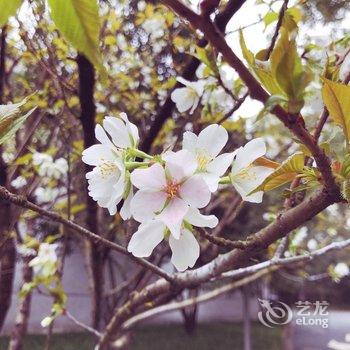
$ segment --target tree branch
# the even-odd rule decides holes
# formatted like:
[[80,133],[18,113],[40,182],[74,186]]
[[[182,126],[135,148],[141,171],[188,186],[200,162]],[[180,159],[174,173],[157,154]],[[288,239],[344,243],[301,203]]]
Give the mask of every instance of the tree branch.
[[285,13],[288,8],[288,4],[289,0],[284,0],[283,4],[279,13],[278,20],[276,26],[275,31],[272,38],[269,48],[267,50],[265,58],[266,61],[269,60],[271,54],[275,46],[279,33],[281,26],[282,26]]
[[[251,97],[265,104],[268,100],[270,96],[264,89],[248,69],[235,54],[227,43],[224,37],[215,24],[206,18],[204,18],[194,12],[179,0],[162,0],[163,3],[174,10],[178,14],[188,21],[193,26],[197,29],[203,32],[206,38],[213,46],[236,71],[247,87]],[[277,105],[271,111],[309,150],[313,156],[322,175],[327,191],[340,195],[339,189],[335,182],[331,169],[329,160],[325,153],[318,145],[312,136],[305,128],[305,123],[303,119],[300,115],[289,114],[281,106]]]
[[[267,247],[271,244],[313,217],[335,202],[341,200],[337,197],[333,197],[328,191],[320,190],[312,195],[297,206],[279,215],[275,221],[253,235],[249,239],[249,247],[243,250],[235,249],[225,254],[220,255],[209,263],[197,269],[175,274],[175,286],[178,288],[192,288],[217,276],[227,271],[231,270],[240,266],[255,253]],[[98,349],[103,349],[108,343],[112,336],[125,320],[130,316],[137,307],[169,291],[174,287],[162,278],[154,283],[149,285],[139,292],[134,294],[120,309],[119,307],[107,326],[99,344]]]
[[[148,153],[150,151],[152,144],[156,138],[158,134],[162,128],[167,119],[171,117],[175,105],[171,98],[171,92],[175,89],[181,86],[178,82],[171,91],[169,91],[168,95],[164,103],[154,118],[151,126],[144,138],[140,146],[140,149]],[[230,0],[227,4],[224,10],[217,15],[215,19],[215,22],[221,32],[225,31],[227,24],[232,17],[242,6],[247,0]],[[192,57],[190,61],[184,69],[181,75],[184,78],[188,80],[192,80],[196,71],[200,64],[200,62],[196,57]],[[198,46],[205,47],[208,43],[206,39],[202,39],[198,42]]]
[[18,206],[24,208],[31,210],[39,214],[44,217],[51,219],[52,221],[60,223],[71,229],[75,232],[79,233],[83,237],[87,238],[96,244],[98,243],[102,244],[106,247],[125,255],[138,264],[150,270],[156,274],[162,277],[166,280],[170,282],[174,281],[172,277],[167,273],[158,267],[152,264],[146,260],[136,257],[127,251],[127,249],[98,235],[87,229],[82,227],[70,220],[65,219],[58,214],[54,212],[46,210],[27,200],[25,197],[14,194],[10,192],[4,187],[0,185],[0,203],[4,201],[9,202]]

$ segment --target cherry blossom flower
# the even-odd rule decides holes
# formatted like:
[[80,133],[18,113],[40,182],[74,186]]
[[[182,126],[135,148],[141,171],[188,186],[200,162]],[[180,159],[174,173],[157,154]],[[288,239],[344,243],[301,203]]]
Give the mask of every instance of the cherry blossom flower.
[[190,110],[190,114],[192,114],[199,104],[200,98],[202,96],[206,82],[203,80],[199,80],[195,82],[188,81],[181,77],[179,77],[176,79],[186,87],[184,87],[175,89],[172,93],[171,96],[172,101],[176,104],[176,106],[180,113]]
[[137,127],[128,120],[127,115],[121,112],[120,118],[106,117],[103,122],[103,126],[97,125],[95,129],[95,135],[100,144],[93,145],[84,151],[82,157],[83,162],[94,167],[92,171],[87,173],[89,195],[98,203],[98,205],[109,210],[110,216],[116,213],[118,204],[122,199],[126,199],[120,213],[124,220],[130,217],[129,206],[133,191],[129,191],[130,186],[123,158],[124,154],[123,151],[130,148],[136,147],[139,140]]
[[55,273],[57,268],[57,260],[58,260],[56,252],[57,244],[41,243],[36,257],[29,262],[29,266],[33,268],[35,274],[39,274],[45,276],[49,276]]
[[217,124],[212,124],[200,132],[198,136],[193,133],[188,131],[184,133],[183,140],[183,148],[194,154],[197,160],[198,164],[197,172],[200,174],[207,184],[211,192],[215,192],[217,190],[219,181],[233,161],[233,153],[227,153],[218,155],[228,141],[228,133],[223,127]]
[[32,157],[33,163],[35,166],[39,166],[43,164],[48,162],[52,163],[53,162],[53,158],[49,155],[45,153],[35,152]]
[[348,265],[343,262],[339,262],[334,268],[334,271],[338,277],[342,278],[350,274],[350,270],[348,266]]
[[[167,236],[169,239],[169,243],[172,253],[171,261],[178,271],[184,271],[189,267],[193,267],[199,256],[200,252],[200,248],[198,243],[192,232],[182,223],[178,239],[173,234],[167,235],[167,227],[163,222],[157,219],[154,219],[141,224],[130,240],[128,247],[129,252],[138,257],[146,257],[150,256],[155,247]],[[193,209],[191,207],[184,218],[184,222],[197,227],[207,227],[212,228],[216,226],[218,222],[217,218],[213,215],[206,216],[201,214],[198,209]]]
[[268,167],[254,165],[254,161],[266,154],[266,146],[264,141],[261,137],[250,141],[243,147],[241,147],[234,152],[234,160],[232,166],[230,177],[233,185],[244,201],[247,201],[255,203],[262,203],[263,191],[260,191],[250,194],[257,187],[273,172],[273,169]]
[[12,179],[11,186],[14,187],[15,189],[19,189],[23,187],[27,184],[27,180],[22,176],[18,176],[18,177],[13,180]]
[[63,176],[68,172],[68,163],[64,158],[60,158],[54,161],[50,155],[43,153],[37,152],[33,154],[33,164],[38,167],[38,174],[43,177],[45,176],[59,180]]
[[190,207],[195,208],[202,208],[206,206],[210,199],[210,191],[204,180],[200,176],[195,174],[198,164],[195,156],[186,150],[182,150],[177,152],[170,152],[164,155],[165,165],[165,169],[161,164],[156,163],[146,169],[137,169],[132,172],[131,177],[132,184],[139,189],[131,201],[131,212],[136,221],[143,223],[156,218],[165,224],[176,239],[180,237],[180,230],[182,222]]
[[161,17],[153,18],[146,19],[142,24],[142,27],[151,37],[154,40],[161,38],[164,34],[165,23],[165,19]]
[[53,202],[62,192],[62,189],[45,187],[39,187],[35,189],[34,194],[38,203],[40,204]]

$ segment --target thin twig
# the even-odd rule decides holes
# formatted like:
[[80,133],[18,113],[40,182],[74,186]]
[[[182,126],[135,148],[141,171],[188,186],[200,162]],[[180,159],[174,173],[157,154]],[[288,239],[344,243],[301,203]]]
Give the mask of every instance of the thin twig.
[[275,268],[267,268],[241,280],[232,282],[228,284],[201,295],[178,302],[173,303],[160,306],[136,315],[123,323],[122,327],[124,330],[129,329],[134,325],[139,322],[149,318],[163,313],[186,308],[190,306],[208,301],[221,295],[228,292],[243,286],[264,276],[273,270]]
[[62,224],[70,228],[74,231],[89,239],[95,243],[100,243],[109,248],[122,254],[127,256],[135,262],[143,266],[152,271],[156,274],[164,278],[170,282],[173,282],[173,277],[158,267],[154,265],[146,260],[136,257],[127,251],[127,249],[96,234],[92,232],[70,220],[64,218],[58,214],[54,212],[46,210],[31,202],[26,199],[25,197],[14,194],[9,191],[4,187],[0,185],[0,199],[11,202],[12,203],[23,208],[29,209],[41,215],[54,221]]
[[276,44],[280,29],[283,23],[284,16],[286,11],[288,8],[288,4],[289,0],[284,0],[283,4],[280,11],[274,34],[273,35],[269,48],[267,50],[265,58],[266,61],[269,60],[271,54]]
[[239,240],[234,241],[211,235],[203,228],[198,228],[197,231],[200,235],[200,236],[204,238],[208,241],[220,247],[222,247],[232,249],[236,248],[239,249],[244,249],[248,247],[249,245],[247,241],[243,241]]
[[66,310],[65,309],[64,314],[68,318],[74,323],[83,329],[93,334],[99,338],[101,337],[101,333],[99,332],[95,329],[81,322],[74,317],[71,313]]

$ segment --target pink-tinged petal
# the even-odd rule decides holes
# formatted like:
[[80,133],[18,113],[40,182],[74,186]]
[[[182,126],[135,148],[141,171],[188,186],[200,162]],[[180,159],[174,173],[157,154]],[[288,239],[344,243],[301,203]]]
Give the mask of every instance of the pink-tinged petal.
[[184,182],[181,186],[179,190],[180,197],[187,203],[191,206],[197,208],[203,208],[209,203],[211,195],[210,191],[207,185],[200,175],[194,175]]
[[136,221],[140,222],[144,222],[153,219],[156,215],[156,213],[162,210],[165,204],[167,197],[165,193],[161,192],[154,192],[139,190],[134,196],[131,201],[130,205],[130,209],[133,216]]
[[196,239],[192,233],[189,230],[185,229],[182,231],[179,239],[176,239],[171,236],[169,238],[169,243],[172,253],[171,261],[178,271],[185,271],[188,267],[192,268],[195,264],[200,254],[200,247]]
[[217,226],[218,222],[218,220],[216,216],[212,215],[202,215],[198,209],[194,209],[190,207],[190,208],[186,215],[184,219],[186,221],[192,225],[198,227],[204,227],[213,228]]
[[196,136],[193,132],[187,131],[183,134],[183,140],[182,144],[183,148],[189,151],[194,153],[197,147],[197,143],[198,139],[197,134]]
[[232,153],[225,153],[218,156],[208,164],[206,168],[208,172],[215,174],[222,177],[232,163],[233,162],[234,154]]
[[84,150],[82,154],[82,161],[87,164],[89,165],[96,166],[106,161],[114,161],[116,157],[115,156],[109,147],[107,147],[103,144],[96,144]]
[[121,119],[113,117],[105,117],[103,122],[103,126],[106,131],[108,132],[111,137],[113,142],[117,147],[125,149],[131,146],[131,144],[129,134],[125,124]]
[[188,210],[188,205],[182,200],[178,198],[173,198],[167,205],[157,217],[160,220],[168,227],[171,233],[176,239],[179,238],[182,221]]
[[153,220],[146,223],[140,225],[138,229],[134,234],[131,239],[128,245],[128,251],[132,253],[135,257],[149,257],[152,253],[155,247],[163,240],[164,236],[165,228],[164,224],[159,221]]
[[243,147],[242,147],[236,152],[232,167],[232,172],[234,175],[251,164],[257,159],[265,155],[266,151],[266,146],[264,141],[261,137],[250,141]]
[[217,156],[223,148],[227,142],[228,138],[228,134],[225,128],[217,124],[212,124],[207,127],[203,130],[202,130],[198,136],[198,148],[203,150],[213,158]]
[[134,170],[131,174],[131,181],[134,186],[140,189],[144,190],[157,191],[162,189],[167,185],[164,168],[158,163],[156,163],[148,168],[144,169],[138,169]]
[[105,131],[101,125],[97,124],[95,128],[95,136],[98,141],[104,145],[111,148],[111,149],[115,148],[115,147],[107,135]]
[[175,182],[179,182],[183,181],[187,177],[193,175],[198,165],[195,155],[190,152],[186,150],[181,150],[177,152],[168,152],[161,157],[166,161],[166,169],[169,173]]

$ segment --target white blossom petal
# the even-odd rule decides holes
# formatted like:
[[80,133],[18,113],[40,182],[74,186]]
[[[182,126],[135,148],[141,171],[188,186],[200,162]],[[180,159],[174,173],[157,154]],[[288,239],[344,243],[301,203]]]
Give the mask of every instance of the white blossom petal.
[[243,200],[255,203],[261,203],[263,192],[257,192],[253,194],[249,195],[248,194],[260,185],[266,178],[268,176],[274,171],[274,169],[262,166],[254,166],[247,168],[247,170],[241,174],[239,174],[232,179],[233,184],[237,191],[241,196]]
[[126,126],[130,133],[133,139],[135,145],[134,146],[139,142],[139,135],[137,126],[129,121],[129,120],[126,113],[120,113],[120,118],[125,122]]
[[192,107],[195,102],[196,97],[190,89],[186,87],[182,87],[184,88],[178,88],[173,91],[171,95],[171,100],[175,103],[177,108],[180,113],[182,113],[192,108]]
[[205,182],[209,189],[209,191],[213,193],[217,191],[220,179],[220,178],[218,175],[207,172],[202,172],[198,174]]
[[193,132],[187,131],[183,134],[183,143],[182,141],[183,148],[194,153],[196,148],[197,148],[198,137]]
[[191,109],[189,113],[192,114],[193,114],[193,113],[196,109],[198,106],[200,99],[198,96],[195,96],[193,100],[193,104]]
[[225,128],[217,124],[212,124],[207,127],[203,130],[202,130],[198,136],[198,148],[202,149],[213,158],[217,156],[223,148],[227,142],[228,138],[228,134]]
[[194,226],[200,227],[204,227],[213,228],[217,226],[218,222],[218,220],[216,216],[212,215],[205,215],[201,214],[199,210],[190,207],[190,208],[185,217],[185,221],[189,223]]
[[113,161],[115,158],[115,156],[109,147],[107,147],[103,144],[96,144],[84,150],[82,154],[82,161],[87,164],[92,166],[96,166],[100,164],[104,161]]
[[125,149],[131,146],[131,144],[129,134],[125,124],[121,119],[115,117],[111,117],[109,116],[104,118],[103,125],[104,129],[108,132],[111,137],[113,142],[116,146],[120,148]]
[[101,125],[97,124],[95,128],[95,136],[98,141],[102,144],[112,149],[116,148],[115,147],[107,135],[105,131]]
[[183,229],[179,238],[180,239],[176,239],[170,235],[169,240],[169,244],[172,251],[172,255],[171,260],[174,265],[178,271],[185,271],[188,267],[192,268],[196,262],[200,254],[200,247],[196,239],[192,233],[188,229]]
[[147,257],[151,255],[155,247],[163,240],[164,236],[165,228],[164,224],[159,221],[153,220],[148,222],[140,225],[137,230],[133,235],[128,245],[128,251],[132,253],[135,257]]
[[250,141],[243,147],[239,148],[237,152],[235,152],[235,159],[232,166],[232,173],[235,175],[242,169],[250,165],[257,159],[265,155],[266,151],[266,146],[264,141],[261,137]]
[[233,153],[225,153],[218,156],[209,163],[206,168],[208,172],[221,176],[224,175],[224,174],[232,163],[233,161],[233,157],[234,157]]
[[120,211],[120,215],[124,221],[125,220],[130,219],[131,215],[131,201],[133,197],[133,189],[131,188],[127,197],[124,201],[123,205]]

